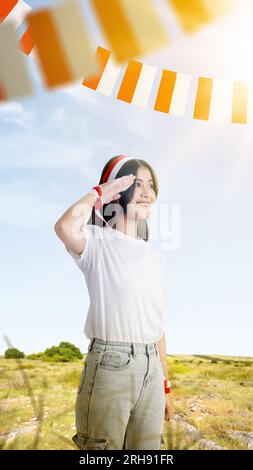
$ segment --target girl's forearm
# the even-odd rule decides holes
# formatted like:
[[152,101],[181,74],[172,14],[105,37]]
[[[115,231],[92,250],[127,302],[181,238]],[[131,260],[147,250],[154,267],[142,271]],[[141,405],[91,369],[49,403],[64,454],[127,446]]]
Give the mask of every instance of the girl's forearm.
[[159,340],[158,339],[157,345],[159,353],[163,368],[164,373],[164,377],[167,379],[169,378],[168,375],[167,357],[166,352],[166,347],[165,332]]
[[95,203],[96,197],[93,193],[89,192],[84,196],[67,209],[65,212],[55,224],[55,229],[62,227],[66,232],[72,233],[74,228],[78,234],[85,220],[87,222],[90,215],[93,207]]

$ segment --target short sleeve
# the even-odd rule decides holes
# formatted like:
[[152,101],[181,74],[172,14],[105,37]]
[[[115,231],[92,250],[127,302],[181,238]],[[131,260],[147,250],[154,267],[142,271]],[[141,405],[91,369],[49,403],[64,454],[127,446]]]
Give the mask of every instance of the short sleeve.
[[85,230],[85,247],[82,253],[79,255],[75,253],[65,245],[66,250],[70,255],[76,264],[82,272],[84,272],[89,269],[90,269],[96,265],[97,258],[99,251],[101,247],[102,228],[98,226],[94,225],[86,225]]

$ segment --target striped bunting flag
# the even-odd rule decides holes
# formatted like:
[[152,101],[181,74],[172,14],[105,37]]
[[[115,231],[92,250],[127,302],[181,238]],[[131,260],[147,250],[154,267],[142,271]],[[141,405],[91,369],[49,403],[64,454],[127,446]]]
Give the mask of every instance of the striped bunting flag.
[[0,25],[0,61],[1,65],[0,70],[0,101],[10,100],[16,98],[31,95],[33,91],[31,80],[25,63],[25,59],[18,45],[18,40],[14,25],[8,22],[4,23]]
[[[31,8],[28,4],[21,0],[22,1],[12,1],[2,2],[0,5],[0,22],[6,23],[9,22],[13,23],[13,24],[17,30],[18,29],[31,9]],[[5,11],[3,7],[3,5],[5,7]]]
[[22,51],[27,55],[31,55],[31,53],[35,46],[35,42],[33,37],[32,36],[31,28],[29,26],[22,36],[19,41],[19,44]]
[[[29,5],[22,0],[3,0],[0,4],[0,22],[11,22],[15,27],[17,29],[22,25],[31,8]],[[30,28],[28,28],[22,35],[19,41],[19,46],[23,52],[35,59],[36,59],[36,54],[32,51],[35,45],[35,44],[32,38]]]
[[219,124],[224,123],[229,123],[231,120],[232,93],[233,84],[231,80],[223,79],[218,79],[214,78],[212,84],[212,91],[210,104],[209,117],[210,122]]
[[[227,80],[198,77],[197,91],[195,99],[193,117],[196,119],[204,120],[216,123],[224,123],[228,122],[239,123],[247,123],[248,93],[246,84],[241,82],[234,82]],[[182,118],[185,114],[193,79],[190,75],[164,69],[162,73],[155,99],[154,110]],[[155,80],[157,75],[157,68],[132,59],[128,63],[122,79],[119,88],[116,98],[127,103],[144,108],[148,106],[149,99],[154,89]],[[108,96],[112,95],[121,71],[121,67],[117,66],[113,60],[111,51],[98,46],[96,53],[96,58],[100,64],[101,70],[99,74],[88,77],[83,81],[83,85],[104,94]],[[253,92],[252,95],[252,103],[251,108],[253,121]]]
[[[86,58],[85,65],[86,77],[83,81],[83,85],[106,95],[111,95],[118,80],[122,68],[116,63],[110,51],[101,47],[96,48],[95,58],[92,52],[92,48],[81,20],[79,14],[75,0],[71,0],[50,10],[41,10],[31,15],[30,25],[19,41],[20,48],[30,56],[35,44],[39,44],[41,66],[45,74],[49,86],[76,79],[84,75],[84,67],[79,65],[83,59],[82,48],[74,48],[76,54],[73,54],[73,46],[80,43],[85,44]],[[246,82],[199,77],[197,87],[193,117],[199,119],[217,123],[228,122],[244,124],[248,122],[253,122],[253,92]],[[7,0],[0,3],[0,20],[2,24],[0,34],[0,57],[2,66],[0,73],[0,101],[30,95],[33,91],[29,75],[17,45],[17,39],[15,31],[23,22],[32,8],[22,0]],[[157,68],[131,59],[128,63],[117,95],[118,99],[143,108],[147,107],[157,73]],[[163,69],[155,101],[154,110],[177,116],[184,116],[188,99],[192,77],[188,75]],[[46,31],[51,33],[52,54],[46,58],[47,49],[43,40],[44,32],[44,26]],[[65,23],[70,20],[75,26],[75,35],[73,35],[73,27],[65,31]],[[118,4],[124,5],[124,0],[118,0]],[[18,75],[20,80],[15,80]]]
[[122,62],[127,60],[131,57],[137,57],[151,52],[168,44],[168,38],[165,29],[158,16],[151,0],[91,0],[92,5],[102,28],[114,54],[116,62]]
[[83,85],[99,92],[107,96],[111,95],[118,78],[119,74],[122,68],[116,64],[112,56],[111,52],[99,46],[96,51],[96,60],[100,65],[101,69],[99,74],[92,76],[86,77],[84,81],[83,80]]
[[[28,4],[21,0],[2,0],[0,3],[0,22],[13,22],[17,30],[24,21],[28,13],[30,12],[31,8]],[[32,38],[30,28],[28,28],[22,35],[19,41],[19,45],[24,53],[29,55],[34,47],[34,42]]]
[[185,32],[190,33],[194,32],[198,30],[202,27],[220,17],[229,12],[234,8],[235,4],[234,0],[169,0],[170,5],[178,18],[180,24],[182,28]]
[[209,78],[201,77],[199,77],[195,102],[194,112],[193,117],[196,119],[208,120],[209,119],[209,115],[211,99],[212,92],[213,80]]
[[239,123],[243,124],[247,123],[247,113],[248,91],[248,87],[247,83],[238,81],[234,81],[233,84],[233,93],[232,116],[232,122],[235,123]]
[[248,91],[246,83],[237,81],[232,82],[227,80],[215,79],[200,77],[198,83],[193,117],[196,119],[207,120],[211,122],[228,122],[246,124],[247,122],[247,114]]
[[18,2],[18,0],[2,0],[0,3],[0,23],[4,21],[8,16],[11,12]]
[[36,49],[40,65],[46,84],[49,88],[70,82],[84,76],[84,75],[97,73],[98,66],[95,60],[86,30],[76,0],[67,0],[69,1],[49,9],[42,9],[28,15],[28,23],[31,29],[31,34],[36,45]]
[[142,63],[131,59],[128,63],[120,88],[118,92],[117,98],[123,101],[134,104],[137,106],[144,108],[147,106],[154,82],[157,70],[156,68],[149,65],[142,64]]
[[142,64],[142,67],[138,82],[135,89],[132,101],[132,105],[133,104],[142,108],[146,108],[148,104],[149,99],[157,73],[157,68],[146,64]]
[[184,116],[188,99],[190,88],[191,80],[191,76],[184,74],[168,70],[163,70],[154,107],[155,111],[158,111],[166,113],[170,115],[181,117]]

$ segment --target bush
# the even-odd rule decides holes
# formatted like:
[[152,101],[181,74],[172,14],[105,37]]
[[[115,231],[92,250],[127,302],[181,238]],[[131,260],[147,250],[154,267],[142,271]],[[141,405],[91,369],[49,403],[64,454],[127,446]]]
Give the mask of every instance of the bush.
[[36,359],[38,360],[42,359],[44,353],[42,352],[38,352],[40,353],[33,353],[26,356],[27,359],[36,360]]
[[78,349],[75,345],[68,342],[62,342],[57,346],[52,346],[51,348],[47,348],[44,352],[35,353],[25,356],[24,353],[15,348],[10,348],[5,351],[5,358],[22,358],[26,357],[27,359],[36,360],[41,360],[49,362],[70,362],[76,360],[82,359],[83,356],[79,348]]
[[59,345],[60,348],[68,349],[75,355],[77,359],[81,359],[83,357],[82,353],[81,353],[79,348],[78,348],[74,345],[68,342],[61,342]]
[[62,342],[57,346],[52,346],[51,348],[47,348],[44,353],[43,352],[42,359],[43,361],[54,362],[69,362],[73,361],[77,359],[82,359],[83,357],[82,353],[81,353],[79,348],[78,348],[72,344],[67,342]]
[[8,348],[5,352],[4,358],[5,357],[7,359],[24,358],[25,356],[25,354],[21,351],[16,348]]

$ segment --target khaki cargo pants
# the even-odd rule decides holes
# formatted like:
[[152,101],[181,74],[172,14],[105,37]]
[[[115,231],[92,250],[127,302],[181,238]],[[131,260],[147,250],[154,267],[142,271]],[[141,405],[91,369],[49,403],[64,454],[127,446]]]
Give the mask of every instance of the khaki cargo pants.
[[162,442],[163,423],[165,410],[164,375],[158,350],[155,343],[133,343],[113,341],[106,341],[96,338],[91,338],[77,393],[75,408],[76,426],[76,433],[72,439],[79,449],[90,450],[108,449],[113,450],[131,450],[138,449],[159,450]]

